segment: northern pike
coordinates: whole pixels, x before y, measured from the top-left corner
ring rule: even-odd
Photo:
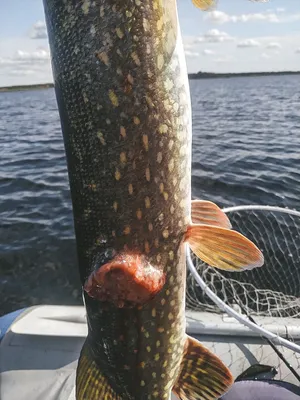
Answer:
[[[229,221],[219,208],[210,202],[193,201],[193,224],[191,218],[191,111],[188,81],[175,0],[44,0],[56,94],[65,146],[71,191],[80,274],[87,316],[88,334],[78,362],[76,384],[76,399],[81,400],[168,400],[172,390],[182,399],[215,399],[228,389],[232,382],[230,371],[218,358],[194,339],[186,335],[185,309],[186,247],[187,241],[195,254],[212,266],[235,271],[262,265],[263,257],[255,245],[240,234],[230,229]]]

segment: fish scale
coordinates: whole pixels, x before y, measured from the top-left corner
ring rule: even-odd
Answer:
[[[80,272],[88,323],[88,335],[81,354],[77,371],[77,400],[140,400],[169,399],[172,389],[185,400],[185,393],[198,393],[196,399],[206,398],[207,385],[212,396],[223,393],[233,379],[221,361],[185,334],[185,309],[186,253],[185,240],[190,237],[194,252],[211,253],[210,243],[229,237],[225,246],[235,245],[241,236],[227,229],[227,220],[217,206],[207,203],[194,203],[198,225],[191,226],[191,116],[189,88],[175,0],[44,0],[56,94],[61,121],[67,158]],[[195,238],[201,237],[201,222],[210,218],[222,228],[208,226],[205,231],[208,247],[203,249]],[[245,262],[253,266],[260,263],[260,255],[247,241]],[[226,267],[242,268],[239,261],[225,258]],[[193,389],[191,383],[202,376],[206,385],[196,384]],[[192,349],[195,356],[189,358],[188,353]]]
[[[55,43],[58,55],[52,63],[57,85],[61,94],[58,99],[66,101],[62,118],[73,143],[66,143],[69,170],[75,166],[75,176],[70,179],[73,203],[76,235],[79,248],[79,262],[82,272],[81,276],[83,283],[94,267],[93,257],[103,249],[96,238],[105,236],[103,250],[109,247],[115,247],[115,237],[120,237],[117,247],[132,246],[144,252],[146,239],[151,247],[150,261],[156,262],[159,255],[160,264],[164,269],[171,268],[166,277],[174,276],[173,284],[167,283],[158,297],[141,310],[118,310],[118,318],[112,308],[100,312],[96,301],[85,295],[85,302],[89,315],[94,313],[98,316],[89,321],[92,331],[91,342],[95,344],[94,356],[101,367],[107,357],[109,361],[103,368],[116,386],[129,395],[140,386],[137,397],[148,391],[156,393],[154,398],[168,398],[170,389],[176,377],[174,369],[182,356],[184,329],[177,329],[184,326],[184,277],[182,265],[183,252],[181,242],[187,223],[184,216],[189,215],[190,204],[189,200],[190,176],[188,154],[190,150],[190,125],[186,116],[190,111],[188,102],[181,102],[180,92],[187,91],[187,84],[180,79],[181,91],[176,87],[166,88],[165,82],[167,77],[172,82],[182,76],[177,54],[164,68],[157,80],[157,60],[139,48],[138,56],[141,63],[147,64],[147,75],[151,70],[156,79],[150,81],[138,75],[139,65],[127,55],[124,62],[114,47],[118,46],[123,54],[127,53],[120,38],[110,33],[111,46],[99,46],[105,37],[105,32],[98,32],[93,38],[83,12],[74,23],[65,25],[66,39],[63,34]],[[72,54],[68,62],[60,63],[60,54],[68,51],[69,37],[79,44],[86,31],[90,41],[85,43],[88,54]],[[124,32],[130,23],[126,18],[126,11],[132,2],[123,1],[119,12],[112,12],[107,5],[103,12],[110,14],[111,26],[121,26]],[[111,333],[118,338],[124,331],[124,321],[131,321],[130,342],[118,342],[106,347],[103,338],[109,338]],[[131,18],[141,19],[140,14],[152,9],[152,27],[159,19],[159,13],[154,13],[152,1],[144,2],[143,11],[136,5]],[[116,76],[117,68],[123,69],[126,76],[130,73],[133,78],[129,97],[126,92],[122,93],[123,73]],[[66,4],[48,1],[48,7],[55,7],[56,15],[66,16]],[[99,7],[89,8],[90,19],[100,23]],[[108,95],[106,99],[102,94],[113,89],[120,107],[115,107]],[[92,53],[98,51],[105,51],[109,60],[108,66]],[[152,372],[162,381],[162,388],[171,385],[166,389],[154,388]],[[126,365],[139,364],[146,364],[135,372],[126,369]],[[143,26],[131,31],[132,37],[141,29],[145,44],[151,35],[145,37]],[[168,163],[175,158],[172,179],[167,179],[170,173]],[[145,201],[146,196],[159,207],[146,208]],[[166,201],[159,187],[162,181],[169,197]],[[143,143],[143,134],[148,136],[150,144],[147,152]],[[169,252],[175,248],[180,247],[173,260],[169,260]],[[172,314],[166,306],[173,300],[183,309],[172,306]],[[163,155],[160,164],[153,156],[153,150]],[[124,192],[124,186],[128,188],[129,184],[133,185],[134,195]],[[120,161],[121,151],[128,155],[124,166]],[[169,132],[159,132],[163,120]],[[145,171],[148,165],[150,170],[150,181],[146,180]],[[84,71],[89,71],[92,81],[84,77]],[[122,126],[126,132],[126,138],[119,134]],[[143,215],[141,222],[136,215],[138,209]],[[97,139],[100,131],[106,144]],[[128,236],[123,233],[127,226],[131,231]],[[162,357],[162,350],[167,346],[169,351]],[[87,209],[92,210],[87,217],[82,218]],[[155,357],[147,363],[150,351]],[[179,190],[179,184],[185,180],[183,190]],[[153,246],[155,238],[160,242],[158,247]],[[112,209],[115,201],[119,204],[117,210]],[[153,230],[149,232],[148,223],[153,223]],[[168,231],[168,239],[162,236],[163,231]],[[170,326],[168,330],[161,331],[160,327]],[[175,209],[172,215],[169,210],[172,204]],[[120,178],[116,177],[116,170],[121,174]],[[173,372],[172,380],[167,371]],[[74,71],[71,77],[66,71]],[[139,353],[135,355],[135,348],[139,348]],[[78,31],[78,23],[83,28]],[[177,140],[179,130],[181,140]],[[170,337],[175,334],[171,344]],[[113,27],[105,30],[111,32]],[[173,144],[170,150],[170,139]]]
[[[103,234],[107,239],[105,245],[115,242],[113,232],[122,236],[125,227],[132,227],[130,236],[122,241],[128,243],[128,239],[136,242],[145,237],[145,222],[154,224],[154,232],[148,235],[150,239],[154,237],[156,225],[161,233],[163,227],[170,230],[170,236],[177,231],[178,221],[183,220],[188,211],[175,206],[182,200],[188,204],[186,193],[177,192],[177,185],[187,177],[185,187],[189,188],[189,171],[181,167],[181,162],[186,160],[185,155],[179,157],[184,159],[176,163],[172,176],[178,178],[168,182],[165,171],[169,160],[178,159],[181,149],[186,146],[186,153],[190,149],[188,141],[184,144],[176,140],[177,130],[176,122],[185,114],[187,105],[182,105],[175,113],[173,105],[178,103],[178,89],[171,91],[164,90],[165,75],[173,79],[181,75],[179,68],[173,71],[169,66],[158,81],[153,82],[135,75],[131,96],[117,92],[120,107],[114,107],[109,98],[102,98],[104,92],[108,93],[111,87],[119,87],[122,79],[114,84],[115,71],[122,62],[122,58],[115,61],[110,58],[110,66],[98,65],[95,56],[93,62],[99,78],[93,80],[89,87],[88,82],[83,81],[81,85],[78,77],[83,78],[77,71],[91,70],[90,66],[85,68],[81,54],[76,67],[76,58],[73,56],[69,63],[59,64],[60,56],[53,64],[56,75],[61,77],[59,84],[59,90],[64,92],[61,97],[68,100],[67,109],[70,131],[72,128],[72,143],[66,145],[71,152],[68,163],[80,168],[83,163],[89,165],[89,170],[85,169],[84,177],[81,168],[78,172],[78,179],[74,181],[76,199],[72,204],[80,210],[75,210],[75,226],[86,240],[93,239],[92,235],[86,236],[85,232],[92,230],[95,213],[102,222]],[[161,207],[148,210],[145,206],[145,198],[161,203]],[[143,134],[151,135],[151,152],[147,152],[143,145]],[[172,217],[165,221],[161,221],[159,215],[168,214],[172,203],[176,208]],[[169,124],[168,135],[158,133],[162,120]],[[153,148],[160,154],[168,153],[168,158],[163,157],[159,164],[153,157]],[[155,60],[143,60],[142,53],[138,57],[153,70],[157,69]],[[94,211],[82,223],[81,216],[86,210],[86,204]],[[129,69],[132,75],[140,69],[132,60]],[[123,166],[119,159],[121,153],[127,154],[128,161]],[[135,214],[139,209],[144,214],[142,225]],[[156,189],[163,180],[166,188],[162,194]],[[129,187],[130,183],[133,187],[133,195],[124,192],[124,186]],[[153,101],[153,107],[149,107],[144,100],[146,95]],[[102,40],[101,35],[91,47],[97,49]],[[109,214],[113,212],[114,201],[117,205],[114,222]],[[180,136],[187,138],[186,130],[190,128],[181,124],[181,129],[185,132]],[[72,76],[64,75],[63,69],[75,71]],[[67,45],[63,46],[63,38],[58,50],[64,53]],[[92,242],[87,247],[92,254],[96,243]],[[150,170],[150,182],[146,181],[146,167]],[[89,93],[89,98],[77,96],[83,91]],[[106,144],[104,146],[98,138],[100,131]],[[126,138],[119,135],[122,128],[126,131]],[[171,151],[168,147],[171,139],[175,143]],[[90,138],[80,146],[83,136]],[[140,124],[134,124],[134,117],[139,118]],[[163,201],[165,192],[168,196],[168,201]],[[94,230],[101,236],[98,225]],[[56,12],[64,16],[64,9]],[[77,94],[76,98],[70,97],[69,93]],[[97,14],[95,9],[91,19],[95,18]],[[83,29],[78,34],[85,36]],[[108,175],[112,176],[110,180],[106,179]],[[127,10],[126,3],[122,9]],[[81,183],[85,180],[85,188]],[[117,43],[122,39],[116,38]],[[99,192],[102,196],[99,200]],[[80,141],[75,138],[80,137]]]

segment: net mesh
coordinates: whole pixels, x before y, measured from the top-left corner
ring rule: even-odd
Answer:
[[[263,267],[244,272],[236,273],[227,272],[215,269],[195,258],[193,260],[200,275],[210,289],[229,306],[240,305],[251,315],[275,317],[299,317],[300,313],[300,214],[292,210],[281,209],[273,207],[267,207],[263,209],[249,208],[237,208],[228,209],[227,214],[234,229],[245,235],[249,239],[254,241],[264,254],[265,262]],[[187,284],[187,309],[201,311],[221,312],[218,308],[202,291],[188,271]]]
[[[259,323],[263,327],[262,321],[259,317],[267,317],[268,325],[273,323],[277,326],[278,318],[284,317],[299,318],[300,306],[300,213],[296,211],[271,207],[246,206],[233,208],[226,211],[234,229],[238,231],[254,242],[262,250],[265,260],[264,267],[239,273],[226,272],[212,268],[197,258],[193,258],[194,265],[207,286],[222,300],[229,306],[236,309],[236,305],[242,306],[248,315],[258,316]],[[281,379],[299,385],[299,381],[295,377],[291,371],[275,353],[273,349],[265,342],[261,342],[243,337],[225,341],[214,340],[210,345],[215,353],[220,356],[236,376],[254,363],[260,363],[273,366],[279,369],[275,379]],[[191,273],[188,270],[186,301],[188,310],[223,313],[197,284]],[[293,366],[296,371],[300,371],[300,353],[291,350],[283,346],[277,346],[289,364]],[[293,335],[294,331],[289,329],[284,336],[290,341],[294,341]],[[296,320],[295,326],[299,325]]]

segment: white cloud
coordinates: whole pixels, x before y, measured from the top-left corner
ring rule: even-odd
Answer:
[[[208,32],[197,38],[196,38],[194,43],[202,43],[206,42],[211,43],[217,43],[235,40],[232,37],[225,32],[220,31],[217,29],[212,29],[208,31]]]
[[[300,46],[297,50],[296,48],[296,53],[300,54]]]
[[[234,22],[249,22],[256,21],[275,22],[279,22],[279,20],[276,14],[274,13],[260,13],[248,14],[234,15],[230,15],[224,12],[215,10],[208,13],[207,14],[204,18],[214,23],[225,24],[223,23]]]
[[[188,57],[195,58],[193,57],[198,57],[199,55],[199,53],[197,52],[195,52],[187,50],[185,52],[185,56]]]
[[[30,46],[24,46],[25,50],[18,49],[13,52],[6,54],[0,58],[0,86],[4,86],[24,84],[44,83],[53,81],[51,70],[50,57],[49,49],[41,47],[34,49],[30,49]],[[26,39],[30,42],[32,39]]]
[[[36,49],[38,50],[32,52],[28,52],[21,50],[17,50],[13,56],[5,58],[0,58],[0,66],[7,66],[12,65],[16,66],[21,65],[32,65],[34,68],[34,64],[37,65],[44,64],[48,64],[50,60],[50,52],[44,49]]]
[[[47,38],[47,32],[46,25],[44,21],[37,21],[33,26],[31,29],[30,33],[30,37],[33,39],[43,39]]]
[[[3,66],[13,65],[14,63],[15,62],[11,59],[7,58],[0,58],[0,67]]]
[[[282,7],[278,7],[274,9],[270,8],[264,11],[267,13],[283,13],[287,10],[286,9]]]
[[[275,42],[269,42],[271,43],[267,44],[266,48],[271,49],[280,49],[283,47],[279,44],[281,43]]]
[[[219,57],[214,59],[214,62],[222,64],[223,63],[228,63],[232,61],[233,61],[233,57],[227,56],[222,56],[224,57]]]
[[[234,40],[221,43],[195,43],[195,37],[187,36],[186,39],[188,43],[194,43],[193,47],[191,51],[196,51],[200,53],[200,57],[187,59],[188,72],[197,72],[201,68],[202,71],[213,72],[245,72],[278,71],[291,70],[295,71],[300,69],[299,58],[300,60],[300,33],[281,35],[278,32],[278,35],[267,36],[249,37],[257,42],[261,45],[243,49],[237,47],[237,43],[246,39],[242,37],[235,37]],[[205,49],[213,49],[217,54],[213,56],[204,56],[201,52]],[[268,43],[279,43],[282,49],[267,49]],[[298,54],[295,53],[298,48]],[[199,64],[199,59],[202,62]]]
[[[241,48],[245,48],[258,47],[260,46],[260,43],[257,41],[253,39],[246,39],[237,43],[237,47]]]
[[[204,49],[202,53],[204,54],[202,55],[209,55],[207,56],[211,55],[214,55],[215,53],[213,50],[209,49]]]
[[[230,16],[224,12],[216,10],[213,11],[208,13],[205,17],[205,19],[212,21],[210,22],[218,23],[222,24],[230,21]]]
[[[184,49],[185,51],[191,49],[193,46],[193,44],[191,43],[184,43]]]
[[[29,64],[32,63],[48,63],[50,59],[50,54],[47,50],[40,48],[33,52],[28,52],[20,50],[19,51],[18,49],[13,58],[16,62]]]

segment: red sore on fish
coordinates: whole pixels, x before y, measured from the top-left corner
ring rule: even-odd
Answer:
[[[165,277],[164,273],[147,262],[144,257],[138,255],[122,254],[117,256],[111,261],[92,273],[84,285],[84,289],[90,297],[97,299],[101,301],[111,302],[120,308],[125,307],[133,307],[143,305],[155,296],[162,288],[165,282]]]

